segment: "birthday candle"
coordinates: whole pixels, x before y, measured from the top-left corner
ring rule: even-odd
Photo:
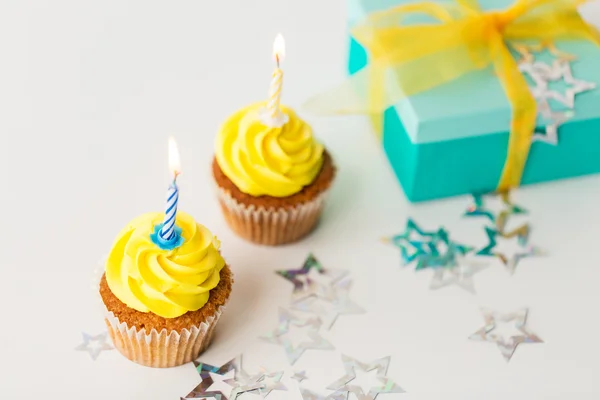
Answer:
[[[175,140],[171,137],[169,140],[169,167],[173,175],[173,180],[167,191],[167,197],[164,221],[160,233],[161,240],[168,241],[173,239],[175,235],[175,225],[178,201],[178,193],[179,191],[176,182],[177,177],[180,172],[180,165],[178,149]]]
[[[269,93],[269,99],[267,106],[268,111],[271,118],[274,119],[280,114],[280,102],[282,87],[283,72],[280,68],[280,63],[285,55],[285,45],[284,40],[281,34],[278,34],[274,42],[273,49],[273,55],[277,65],[273,73]]]

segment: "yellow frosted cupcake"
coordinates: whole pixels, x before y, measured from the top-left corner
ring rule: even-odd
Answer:
[[[297,241],[312,231],[317,223],[323,208],[326,196],[335,176],[335,169],[330,155],[314,137],[312,128],[287,107],[280,107],[279,121],[271,124],[265,117],[266,103],[258,103],[237,111],[223,125],[217,136],[212,171],[218,190],[219,201],[227,223],[238,235],[257,244],[276,245]]]
[[[169,164],[174,178],[167,192],[167,199],[164,213],[148,213],[134,219],[118,235],[107,259],[99,290],[106,309],[106,325],[116,348],[127,358],[142,365],[154,367],[171,367],[193,361],[210,344],[215,326],[229,297],[233,281],[231,272],[219,251],[220,243],[207,228],[198,223],[188,214],[177,211],[179,191],[176,181],[180,172],[179,155],[175,141],[171,138],[169,142]]]
[[[213,331],[230,294],[233,280],[231,272],[219,252],[220,243],[207,228],[195,222],[191,216],[179,211],[176,218],[176,227],[180,228],[181,245],[171,250],[159,248],[151,237],[163,220],[165,214],[159,213],[145,214],[133,220],[120,232],[110,252],[100,284],[100,294],[107,311],[106,324],[115,346],[125,357],[139,364],[154,367],[170,367],[193,361],[210,343]]]

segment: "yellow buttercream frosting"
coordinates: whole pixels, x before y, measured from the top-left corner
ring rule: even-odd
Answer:
[[[161,250],[150,238],[155,226],[163,221],[164,213],[147,213],[133,220],[119,234],[112,248],[106,264],[106,279],[109,287],[116,297],[129,307],[141,312],[151,312],[165,318],[175,318],[189,311],[195,311],[204,306],[208,300],[210,290],[216,287],[220,280],[220,272],[226,263],[219,252],[220,243],[207,228],[195,222],[191,216],[179,211],[176,220],[176,225],[182,229],[183,245],[172,250]]]
[[[286,197],[299,192],[303,187],[312,183],[320,171],[323,163],[323,146],[314,139],[312,129],[308,124],[298,117],[293,110],[282,106],[281,111],[288,116],[288,122],[280,127],[271,127],[262,122],[259,114],[264,108],[264,103],[259,103],[237,111],[225,122],[217,136],[216,145],[216,158],[219,166],[223,172],[242,192],[254,196],[268,195],[274,197]]]

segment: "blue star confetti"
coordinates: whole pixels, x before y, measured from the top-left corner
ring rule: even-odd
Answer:
[[[384,238],[384,241],[392,244],[400,249],[403,264],[408,265],[426,253],[422,245],[435,241],[440,231],[430,232],[425,231],[418,226],[415,221],[410,218],[408,218],[405,231],[397,235],[388,238]]]
[[[440,228],[434,232],[424,231],[417,225],[415,221],[409,218],[407,224],[405,232],[385,239],[384,241],[392,244],[400,249],[403,264],[408,265],[415,262],[417,270],[428,268],[446,267],[453,264],[456,254],[464,255],[472,251],[473,247],[456,242],[451,240],[449,232],[445,228]]]
[[[508,218],[512,215],[526,214],[527,210],[513,203],[510,199],[510,192],[498,192],[500,193],[484,194],[473,194],[472,197],[473,202],[467,209],[463,215],[466,217],[482,217],[486,218],[495,225],[496,229],[500,232],[504,231]],[[496,210],[491,207],[488,200],[490,198],[497,198],[501,203],[500,209]]]

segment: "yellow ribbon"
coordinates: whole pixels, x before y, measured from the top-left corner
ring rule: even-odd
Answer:
[[[492,66],[511,105],[512,115],[507,155],[498,190],[503,191],[519,185],[528,154],[536,120],[536,103],[509,49],[509,45],[524,41],[553,41],[559,39],[588,39],[600,45],[600,36],[597,30],[582,19],[576,8],[588,0],[518,0],[504,11],[483,11],[476,0],[456,0],[450,3],[440,4],[432,1],[401,5],[390,9],[370,14],[364,23],[352,30],[353,37],[369,52],[369,65],[354,75],[340,88],[310,104],[320,110],[329,109],[334,103],[339,113],[368,113],[375,117],[376,129],[381,130],[382,112],[402,99],[431,89],[449,82],[471,72]],[[424,14],[434,19],[436,23],[411,25],[403,23],[406,18],[416,14]]]

